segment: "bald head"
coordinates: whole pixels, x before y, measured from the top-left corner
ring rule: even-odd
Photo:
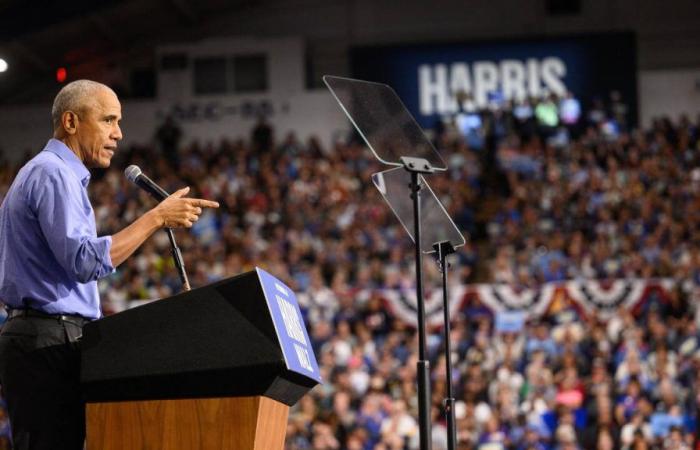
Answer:
[[[77,80],[68,84],[61,89],[55,98],[52,109],[52,120],[54,132],[60,129],[62,125],[62,116],[68,110],[80,115],[95,106],[96,99],[99,93],[106,91],[114,93],[111,88],[101,83],[89,80]]]

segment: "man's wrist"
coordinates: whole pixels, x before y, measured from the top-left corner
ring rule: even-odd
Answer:
[[[165,222],[164,217],[161,216],[155,208],[148,211],[144,216],[147,220],[152,229],[156,230],[165,227]]]

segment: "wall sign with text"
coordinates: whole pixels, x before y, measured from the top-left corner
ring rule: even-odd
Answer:
[[[637,123],[637,79],[635,36],[631,33],[608,33],[554,38],[505,40],[498,41],[463,43],[402,45],[382,47],[358,47],[351,51],[352,77],[361,79],[385,83],[393,87],[411,112],[423,127],[430,127],[442,116],[456,113],[460,108],[459,101],[466,97],[479,107],[486,107],[494,98],[515,101],[528,97],[542,97],[552,93],[561,96],[570,90],[587,108],[595,96],[607,101],[612,90],[619,91],[630,112],[630,123]]]

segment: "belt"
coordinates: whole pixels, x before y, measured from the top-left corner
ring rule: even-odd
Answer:
[[[59,314],[50,314],[32,309],[9,309],[7,320],[21,317],[28,318],[37,318],[55,320],[61,323],[66,322],[81,327],[92,320],[79,315]]]

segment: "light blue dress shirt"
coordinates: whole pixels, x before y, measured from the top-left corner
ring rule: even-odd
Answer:
[[[97,237],[94,213],[86,189],[90,179],[90,173],[77,156],[59,140],[51,139],[43,150],[20,170],[0,206],[0,300],[12,308],[31,308],[50,314],[75,314],[94,319],[101,317],[97,280],[115,271],[110,259],[111,236]]]

